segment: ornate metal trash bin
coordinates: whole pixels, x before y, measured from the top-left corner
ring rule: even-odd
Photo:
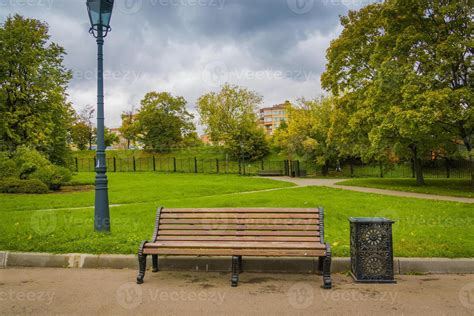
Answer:
[[[351,274],[356,282],[371,283],[395,283],[394,277],[393,258],[392,235],[392,225],[394,221],[384,218],[356,218],[350,217],[351,259]]]

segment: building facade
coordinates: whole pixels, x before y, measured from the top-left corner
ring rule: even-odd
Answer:
[[[265,130],[268,135],[272,135],[275,130],[279,128],[282,122],[288,122],[288,108],[290,105],[289,100],[284,103],[270,107],[260,109],[260,113],[259,122],[260,124]]]

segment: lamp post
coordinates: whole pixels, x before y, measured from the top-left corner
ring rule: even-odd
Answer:
[[[104,134],[104,104],[103,81],[103,49],[104,39],[111,29],[109,25],[113,8],[114,0],[87,0],[87,6],[88,14],[90,19],[91,27],[89,32],[96,38],[98,49],[98,71],[97,94],[97,135],[96,164],[95,169],[96,173],[95,186],[95,206],[94,229],[98,232],[110,232],[110,222],[108,192],[108,182],[106,172],[106,160]]]

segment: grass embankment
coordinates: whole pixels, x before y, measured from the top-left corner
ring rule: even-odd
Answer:
[[[336,184],[340,185],[364,187],[384,189],[400,191],[421,193],[437,195],[441,195],[463,197],[474,198],[474,190],[470,180],[468,179],[425,179],[426,185],[424,186],[416,186],[416,180],[412,179],[353,179],[345,181],[339,182]]]
[[[349,233],[348,216],[385,216],[398,221],[394,226],[394,247],[396,256],[413,257],[474,257],[474,241],[471,236],[474,229],[474,216],[472,204],[466,204],[395,197],[361,193],[321,187],[287,188],[290,184],[268,180],[228,175],[198,175],[192,174],[119,173],[110,175],[110,203],[122,205],[111,208],[112,234],[98,234],[93,231],[93,209],[94,197],[94,192],[60,193],[41,195],[0,195],[0,250],[67,253],[106,253],[135,254],[140,241],[151,238],[156,207],[160,205],[167,207],[309,207],[324,206],[326,214],[326,240],[332,244],[335,256],[349,256]],[[75,183],[90,183],[94,177],[94,173],[82,173],[74,178]],[[259,192],[244,194],[229,194],[263,189],[282,188],[275,191]]]

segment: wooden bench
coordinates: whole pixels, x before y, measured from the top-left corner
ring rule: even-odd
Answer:
[[[322,208],[259,208],[227,209],[170,209],[158,208],[152,241],[145,241],[141,243],[138,255],[139,269],[137,283],[142,285],[146,269],[146,255],[152,255],[153,272],[158,272],[158,255],[211,256],[232,256],[232,273],[231,284],[234,288],[238,284],[239,274],[242,269],[242,256],[290,257],[319,257],[318,270],[323,276],[323,288],[331,288],[332,283],[330,274],[331,252],[329,244],[324,242],[324,213]]]

